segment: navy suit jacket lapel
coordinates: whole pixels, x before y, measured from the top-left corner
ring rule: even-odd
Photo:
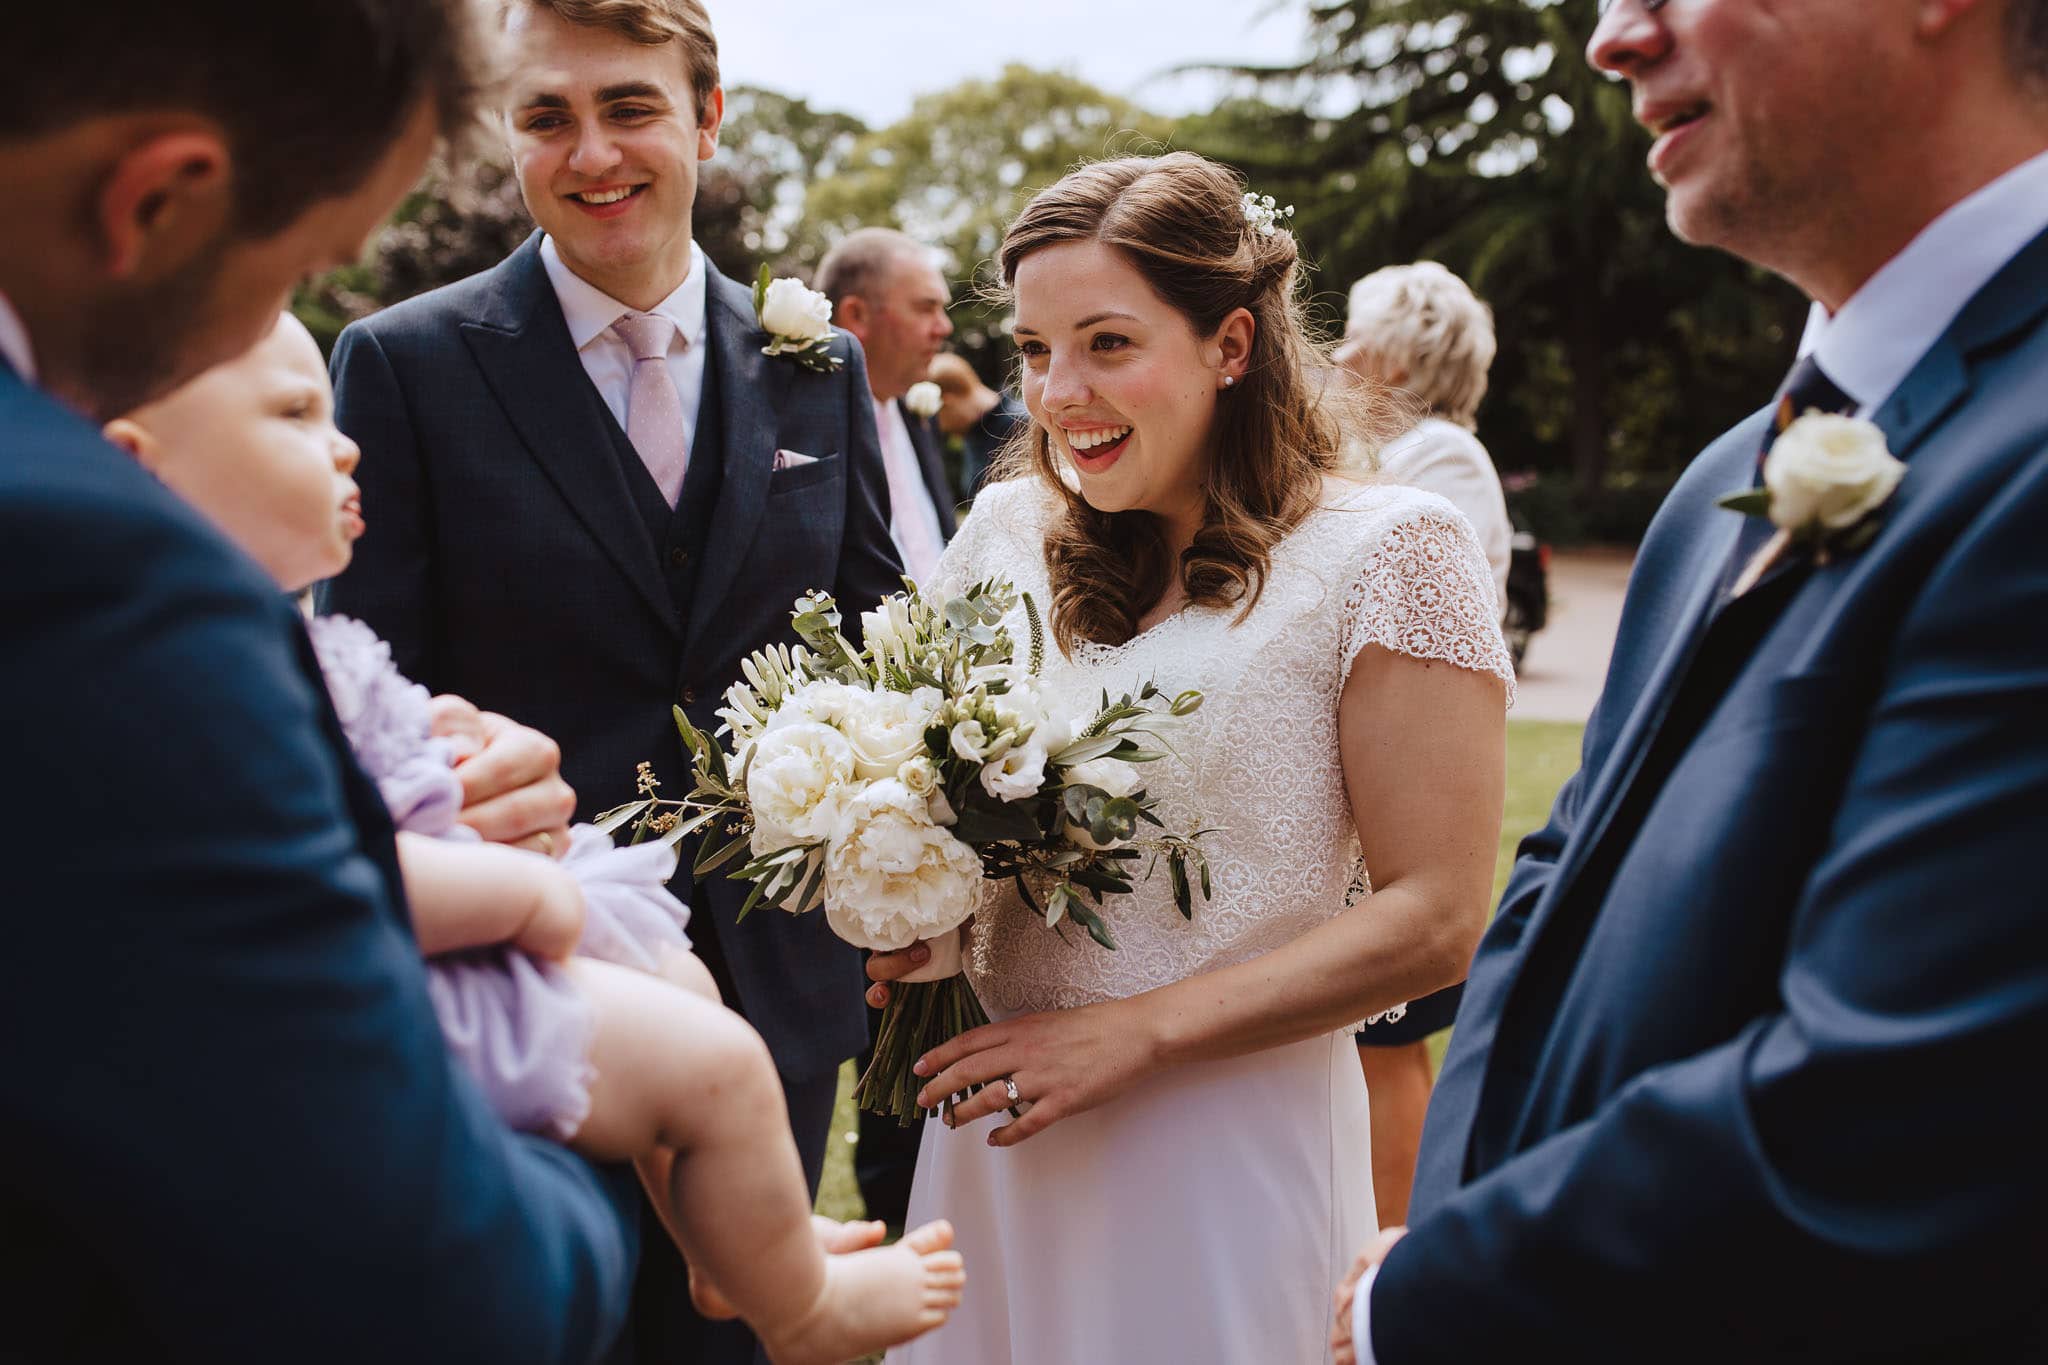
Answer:
[[[460,328],[492,391],[529,452],[578,517],[651,609],[672,628],[677,620],[653,542],[614,453],[602,403],[581,364],[539,254],[540,234],[536,233],[493,272],[492,290],[482,316]]]
[[[773,358],[761,354],[769,339],[756,323],[751,292],[707,265],[707,319],[708,363],[718,367],[717,393],[723,425],[722,484],[708,533],[689,615],[686,655],[694,651],[722,607],[763,516],[779,435],[778,415],[784,405],[798,363],[789,357]],[[835,452],[804,451],[821,457]]]

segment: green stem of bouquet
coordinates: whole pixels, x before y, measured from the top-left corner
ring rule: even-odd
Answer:
[[[872,1060],[855,1089],[855,1101],[867,1111],[896,1118],[900,1126],[909,1126],[932,1112],[917,1105],[917,1094],[926,1081],[911,1070],[918,1058],[946,1041],[990,1021],[963,974],[933,982],[893,983],[877,1032]]]

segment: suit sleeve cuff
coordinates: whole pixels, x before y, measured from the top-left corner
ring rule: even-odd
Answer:
[[[1370,1308],[1371,1290],[1379,1272],[1379,1265],[1375,1265],[1366,1272],[1358,1285],[1354,1297],[1351,1326],[1355,1354],[1359,1365],[1377,1365],[1370,1333]]]

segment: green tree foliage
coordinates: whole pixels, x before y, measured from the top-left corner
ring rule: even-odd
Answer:
[[[1717,431],[1762,401],[1787,362],[1801,306],[1794,291],[1729,257],[1679,244],[1663,223],[1664,196],[1643,167],[1649,139],[1631,119],[1627,87],[1598,76],[1580,56],[1597,18],[1595,0],[1319,0],[1309,8],[1314,55],[1295,67],[1243,69],[1264,99],[1237,99],[1180,128],[1180,141],[1242,165],[1263,189],[1301,205],[1295,228],[1320,266],[1327,299],[1340,311],[1347,282],[1385,263],[1435,258],[1466,277],[1494,307],[1501,344],[1481,431],[1503,467],[1569,471],[1582,492],[1596,491],[1611,474],[1668,475]]]
[[[970,81],[918,99],[905,119],[860,139],[842,168],[812,185],[803,207],[804,231],[822,246],[860,226],[891,225],[948,253],[956,281],[987,283],[993,278],[992,259],[1009,222],[1030,196],[1080,161],[1131,150],[1163,148],[1173,125],[1073,76],[1012,65],[993,81]],[[989,372],[999,316],[971,287],[956,291],[956,346]]]

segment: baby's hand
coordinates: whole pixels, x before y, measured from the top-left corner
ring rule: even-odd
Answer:
[[[514,940],[516,947],[533,956],[562,961],[570,957],[581,940],[584,928],[586,909],[581,886],[571,874],[552,860],[532,857],[529,875],[532,903],[522,928]]]

